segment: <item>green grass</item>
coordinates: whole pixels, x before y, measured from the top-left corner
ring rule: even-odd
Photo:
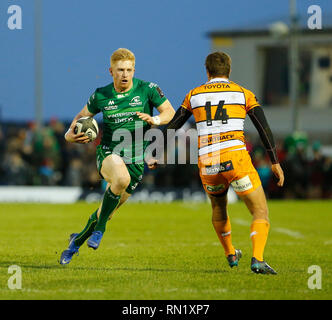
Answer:
[[[230,205],[229,210],[232,224],[233,244],[243,250],[243,257],[237,269],[230,269],[211,223],[211,211],[208,203],[194,204],[179,203],[167,204],[139,204],[129,203],[123,206],[108,224],[107,229],[99,249],[95,251],[83,245],[78,256],[67,266],[58,265],[59,254],[67,247],[69,234],[80,231],[86,223],[89,215],[95,209],[96,204],[79,203],[72,205],[26,204],[0,204],[1,225],[0,232],[0,299],[119,299],[123,300],[186,299],[218,300],[229,299],[331,299],[332,227],[332,201],[269,201],[271,227],[264,259],[279,272],[277,276],[253,274],[250,270],[251,246],[249,226],[251,218],[242,202]],[[12,265],[19,265],[22,271],[22,290],[9,290],[7,283],[10,275],[7,268]],[[319,265],[322,270],[322,289],[308,289],[308,267],[312,265]]]

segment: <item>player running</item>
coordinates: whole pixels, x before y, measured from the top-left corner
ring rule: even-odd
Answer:
[[[283,171],[279,164],[273,137],[263,111],[256,98],[252,92],[229,80],[231,68],[231,58],[223,52],[216,52],[207,56],[205,64],[208,79],[207,83],[195,88],[189,92],[171,122],[167,125],[167,129],[178,129],[193,115],[196,123],[198,134],[198,165],[202,184],[211,201],[212,209],[212,223],[225,252],[230,267],[237,266],[242,255],[241,251],[234,248],[231,239],[231,225],[227,210],[227,192],[230,184],[246,205],[253,217],[250,236],[252,241],[253,251],[251,262],[251,270],[256,273],[271,274],[277,274],[263,259],[263,254],[270,226],[266,199],[259,176],[253,165],[249,154],[246,149],[245,140],[243,129],[245,117],[248,114],[259,133],[261,139],[272,163],[271,169],[278,180],[278,186],[283,186],[284,180]],[[149,167],[153,168],[155,163],[151,162]]]
[[[171,120],[175,113],[174,109],[161,90],[156,84],[134,78],[135,66],[135,55],[128,49],[120,48],[111,55],[111,66],[109,70],[114,82],[96,90],[82,110],[77,114],[65,136],[66,141],[73,143],[89,143],[89,138],[82,133],[74,134],[75,123],[80,118],[86,116],[92,117],[102,111],[104,128],[101,143],[96,148],[97,160],[97,167],[100,175],[108,182],[103,200],[99,207],[89,218],[86,227],[79,233],[73,233],[70,237],[69,247],[61,253],[60,264],[68,264],[75,253],[78,253],[80,247],[88,238],[87,245],[94,249],[98,248],[106,228],[106,224],[116,209],[128,199],[142,179],[144,167],[144,151],[149,142],[136,137],[136,131],[141,129],[143,133],[153,125],[165,125]],[[118,148],[121,140],[113,138],[119,129],[126,131],[134,141],[123,148]],[[156,107],[160,114],[153,117],[153,107]]]

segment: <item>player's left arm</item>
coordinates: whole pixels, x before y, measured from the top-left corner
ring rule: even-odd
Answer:
[[[137,112],[138,117],[142,120],[147,122],[148,124],[153,125],[164,125],[170,122],[170,121],[173,117],[175,113],[175,111],[169,100],[165,100],[157,109],[159,113],[160,114],[156,116],[152,116],[146,113]]]
[[[278,180],[277,185],[281,187],[284,183],[284,174],[279,162],[276,151],[276,148],[272,132],[266,118],[263,110],[260,105],[256,105],[256,106],[249,110],[248,114],[259,134],[262,142],[272,163],[271,168],[272,171]]]

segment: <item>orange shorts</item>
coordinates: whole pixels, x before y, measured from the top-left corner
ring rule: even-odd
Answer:
[[[200,177],[204,188],[207,193],[213,195],[219,195],[227,191],[230,185],[232,186],[234,191],[239,195],[244,195],[252,192],[261,185],[261,181],[257,172],[252,163],[251,158],[247,150],[238,150],[236,151],[228,151],[213,155],[213,156],[200,157],[198,165],[199,167]]]

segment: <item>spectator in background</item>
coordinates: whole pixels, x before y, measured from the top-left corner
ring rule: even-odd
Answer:
[[[312,159],[308,160],[309,180],[308,197],[310,198],[317,199],[321,198],[323,194],[323,190],[322,187],[324,183],[324,168],[325,158],[322,154],[321,149],[321,145],[319,141],[315,141],[312,146]]]
[[[298,134],[287,137],[284,142],[284,145],[287,155],[283,163],[286,174],[285,185],[285,198],[292,198],[303,199],[307,198],[309,173],[308,175],[308,166],[307,149],[308,141],[306,136],[302,134]]]
[[[270,163],[267,158],[266,160],[265,154],[265,150],[260,147],[256,148],[253,154],[254,154],[254,165],[260,177],[264,190],[268,191],[269,184],[272,174],[272,172],[270,167]]]
[[[5,174],[4,169],[2,164],[3,164],[5,152],[5,141],[3,131],[1,125],[0,126],[0,185],[4,184],[5,182],[4,176]]]
[[[83,176],[82,172],[83,166],[82,161],[78,158],[75,157],[70,160],[68,168],[66,171],[65,182],[66,185],[71,186],[81,186],[83,182]]]
[[[63,135],[65,129],[63,123],[53,118],[44,130],[38,131],[34,122],[30,122],[25,126],[14,124],[0,126],[0,184],[5,185],[63,185],[78,186],[88,189],[101,190],[101,181],[95,169],[95,146],[100,138],[85,146],[64,143]],[[268,198],[309,198],[316,199],[321,198],[332,199],[332,157],[324,154],[320,141],[314,141],[310,148],[307,137],[303,134],[290,136],[283,140],[276,141],[279,159],[286,175],[285,188],[276,188],[273,176],[266,167],[266,160],[262,155],[262,147],[259,141],[255,142],[253,138],[248,136],[246,145],[259,174]],[[171,188],[183,186],[190,186],[194,188],[200,188],[201,184],[195,166],[189,165],[189,147],[187,144],[187,165],[176,165],[160,166],[158,170],[152,171],[147,171],[143,181],[143,187],[152,189],[157,188]]]
[[[322,186],[323,191],[322,192],[322,197],[325,198],[332,199],[332,158],[331,156],[329,157],[325,157],[323,165],[324,180]]]
[[[28,179],[29,169],[27,165],[17,151],[13,151],[11,152],[6,154],[3,167],[5,175],[5,180],[7,185],[25,185],[28,183]]]
[[[63,134],[65,130],[65,127],[63,123],[57,119],[56,118],[52,118],[49,125],[52,131],[52,133],[58,147],[58,155],[61,160],[62,161],[59,161],[57,165],[57,169],[59,173],[59,177],[60,179],[59,184],[61,185],[65,184],[66,167],[70,160],[70,158],[68,158],[68,154],[67,154],[65,145],[66,145],[65,141],[63,138]]]

